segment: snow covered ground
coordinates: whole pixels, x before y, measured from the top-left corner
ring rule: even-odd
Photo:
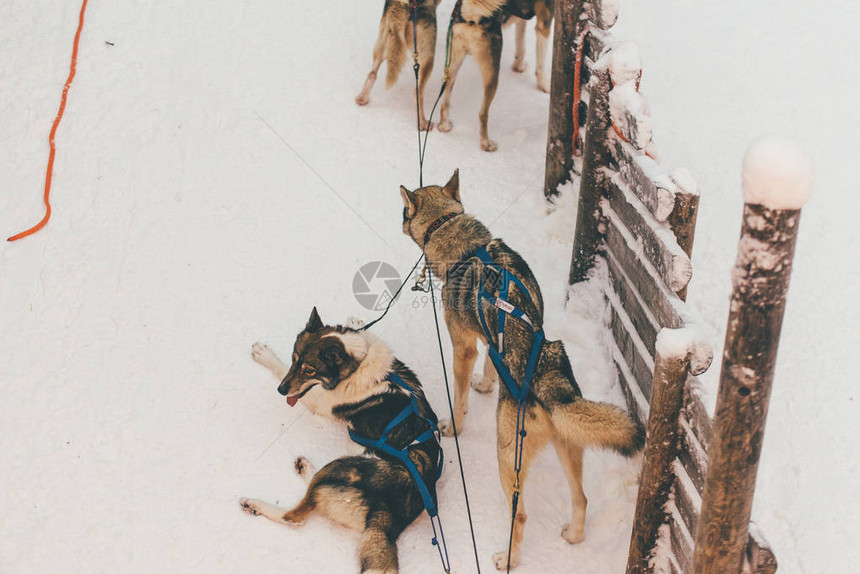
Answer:
[[[344,431],[284,404],[272,376],[250,359],[250,344],[259,338],[285,356],[314,304],[327,322],[375,315],[359,306],[351,293],[354,272],[367,261],[386,261],[406,272],[419,252],[401,232],[398,185],[417,186],[414,113],[408,68],[388,93],[378,84],[366,109],[352,103],[369,68],[382,3],[254,2],[92,2],[88,9],[76,78],[57,140],[52,220],[42,232],[21,242],[0,244],[0,514],[0,572],[354,572],[357,536],[316,518],[297,531],[240,512],[240,495],[292,504],[304,491],[291,462],[300,453],[321,464],[347,451]],[[860,556],[852,545],[859,499],[848,489],[857,483],[858,422],[850,373],[857,369],[856,238],[849,225],[858,201],[849,176],[856,148],[845,140],[860,118],[850,94],[859,85],[852,58],[858,9],[828,0],[814,18],[804,3],[684,2],[622,2],[617,35],[638,41],[646,68],[642,88],[652,107],[657,145],[667,163],[692,170],[704,189],[689,300],[722,333],[740,217],[740,161],[747,143],[765,131],[795,134],[814,156],[819,174],[816,193],[804,212],[755,510],[786,572],[850,572]],[[548,334],[566,339],[577,377],[590,398],[621,402],[588,289],[563,310],[575,200],[569,193],[551,214],[541,199],[548,97],[535,89],[532,32],[529,39],[529,73],[513,74],[510,29],[498,94],[491,110],[490,131],[500,150],[490,155],[477,149],[480,82],[473,60],[464,64],[453,99],[454,132],[430,135],[424,181],[442,182],[459,166],[464,203],[531,262],[547,299]],[[49,130],[65,77],[80,4],[33,0],[0,5],[0,174],[0,231],[9,236],[39,220]],[[585,488],[590,500],[585,543],[571,547],[558,535],[570,512],[567,486],[550,452],[537,462],[524,493],[529,519],[520,572],[620,572],[624,567],[635,489],[636,465],[608,452],[587,454]],[[496,474],[492,397],[473,396],[469,427],[461,441],[483,572],[506,541],[508,515]],[[446,409],[429,307],[409,292],[377,330],[420,375],[438,414]],[[452,441],[445,440],[447,467],[440,489],[441,511],[456,572],[474,571]],[[439,572],[424,516],[403,534],[399,545],[403,572]],[[428,95],[440,85],[442,35]]]

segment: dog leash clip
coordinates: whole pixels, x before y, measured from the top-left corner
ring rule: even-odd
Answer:
[[[425,293],[429,292],[429,288],[426,283],[426,277],[427,267],[426,262],[422,270],[422,271],[411,288],[411,291],[420,291]]]

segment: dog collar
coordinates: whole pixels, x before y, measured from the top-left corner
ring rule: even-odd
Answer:
[[[424,237],[424,245],[426,246],[432,234],[437,230],[445,223],[451,219],[463,214],[461,213],[449,213],[444,215],[443,215],[432,222],[426,231]]]

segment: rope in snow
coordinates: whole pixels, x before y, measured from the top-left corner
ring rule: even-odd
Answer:
[[[52,179],[53,166],[56,152],[55,141],[55,135],[64,113],[69,89],[75,76],[77,56],[80,38],[83,26],[87,0],[83,0],[80,12],[78,27],[75,35],[71,59],[69,75],[63,88],[59,110],[51,128],[49,137],[50,149],[45,182],[44,192],[45,214],[41,221],[34,226],[7,239],[7,241],[15,241],[28,236],[38,231],[46,225],[51,215],[50,195]]]

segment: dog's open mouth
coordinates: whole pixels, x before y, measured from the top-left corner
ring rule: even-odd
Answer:
[[[301,398],[315,386],[319,383],[312,383],[299,392],[294,394],[288,395],[286,397],[286,402],[290,407],[294,407]]]

